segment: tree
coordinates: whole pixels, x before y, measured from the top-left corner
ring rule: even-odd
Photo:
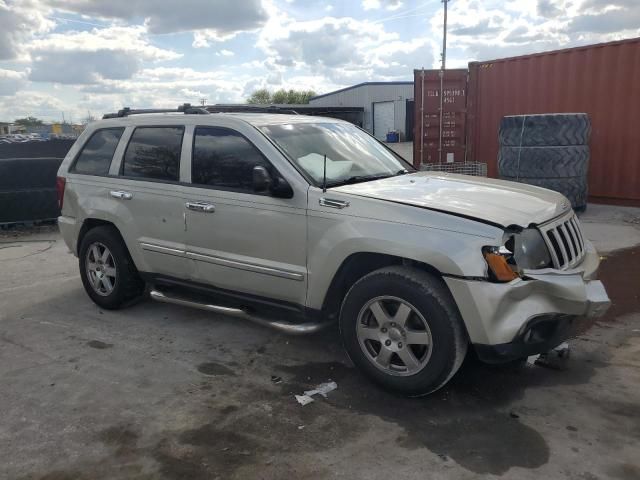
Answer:
[[[247,103],[254,104],[308,104],[311,98],[317,94],[312,90],[296,90],[292,89],[288,90],[282,89],[276,91],[272,93],[264,88],[254,91],[253,94],[247,99]]]
[[[37,118],[32,116],[29,116],[25,118],[16,119],[14,123],[18,125],[21,125],[26,127],[29,126],[39,126],[44,124],[45,123],[41,120]]]
[[[249,98],[247,99],[247,103],[252,104],[268,104],[272,103],[271,94],[268,89],[264,88],[257,90],[253,92]]]

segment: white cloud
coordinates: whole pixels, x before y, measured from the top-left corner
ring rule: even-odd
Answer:
[[[270,21],[261,33],[257,45],[269,56],[264,66],[271,70],[308,72],[312,75],[323,75],[327,82],[345,84],[352,81],[410,79],[416,62],[427,65],[432,61],[427,39],[423,37],[405,41],[400,40],[400,36],[396,33],[386,31],[383,24],[357,20],[347,17],[338,18],[329,17],[308,21],[296,21],[281,12],[272,12]],[[320,90],[320,86],[316,84],[315,89]]]
[[[27,72],[23,72],[11,70],[0,69],[0,96],[7,96],[15,94],[18,91],[23,88],[26,83]]]
[[[241,32],[255,30],[261,27],[267,20],[267,15],[261,0],[245,0],[232,2],[227,0],[181,0],[177,2],[158,0],[43,0],[53,7],[87,16],[128,21],[134,21],[143,18],[150,34],[163,34],[181,32],[194,32],[193,48],[209,47],[212,43],[228,40]]]
[[[53,34],[34,40],[26,46],[32,57],[32,70],[30,76],[32,81],[72,84],[84,84],[95,83],[105,79],[126,79],[134,75],[141,67],[143,62],[151,62],[171,60],[179,58],[181,54],[151,45],[146,36],[145,26],[125,27],[115,26],[107,28],[95,28],[89,31],[75,31]]]
[[[21,46],[35,34],[42,34],[52,29],[56,25],[53,21],[46,18],[46,10],[41,9],[35,1],[29,0],[21,0],[7,3],[5,0],[0,0],[0,60],[18,59],[25,60]]]
[[[525,1],[511,0],[507,1],[487,0],[482,2],[475,0],[457,0],[449,4],[449,67],[464,67],[469,61],[494,59],[595,43],[640,35],[640,2],[636,0],[535,0]],[[431,30],[434,38],[440,37],[442,30],[442,9],[431,17]]]
[[[397,10],[402,7],[403,3],[401,0],[362,0],[362,6],[364,10],[376,10],[381,8],[384,6],[385,10],[393,11]]]
[[[230,57],[234,56],[234,52],[229,50],[223,49],[217,52],[216,51],[216,56],[219,56]]]
[[[54,95],[37,91],[22,90],[13,95],[0,97],[0,111],[6,115],[10,115],[9,120],[24,117],[31,115],[39,117],[60,118],[62,111],[69,107],[61,99]]]
[[[126,51],[139,56],[141,60],[156,61],[178,59],[181,55],[171,50],[159,48],[151,44],[147,37],[147,29],[143,26],[114,26],[106,28],[95,28],[89,31],[69,31],[62,33],[51,34],[39,39],[34,40],[26,46],[34,52],[43,51],[75,51],[94,52],[106,50],[121,51]]]

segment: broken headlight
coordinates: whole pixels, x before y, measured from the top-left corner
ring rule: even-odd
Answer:
[[[552,260],[547,246],[539,230],[532,228],[528,228],[517,234],[512,234],[505,244],[505,245],[512,253],[517,266],[522,269],[537,269],[546,268],[552,266]]]
[[[491,277],[495,280],[503,282],[510,281],[518,277],[521,269],[538,269],[552,267],[552,262],[548,248],[540,232],[534,228],[528,228],[518,232],[505,232],[503,245],[499,247],[484,247],[483,253],[489,267]]]

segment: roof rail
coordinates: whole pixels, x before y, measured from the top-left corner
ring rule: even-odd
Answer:
[[[182,112],[186,114],[209,114],[210,112],[203,108],[199,107],[192,107],[190,103],[185,103],[176,109],[133,109],[126,107],[120,110],[116,113],[108,113],[103,115],[103,119],[118,118],[126,117],[130,115],[156,113],[161,113]]]
[[[237,113],[241,112],[264,113],[293,114],[298,115],[300,114],[293,108],[281,105],[265,104],[219,104],[217,105],[208,105],[204,107],[209,113]]]

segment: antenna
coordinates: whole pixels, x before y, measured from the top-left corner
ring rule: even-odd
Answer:
[[[324,166],[323,171],[324,169],[323,176],[323,193],[326,193],[326,173],[327,157],[325,153],[324,158]]]

